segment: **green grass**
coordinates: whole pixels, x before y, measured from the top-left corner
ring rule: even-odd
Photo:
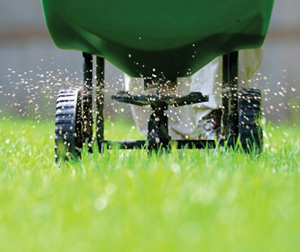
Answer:
[[[1,121],[0,129],[0,251],[243,251],[298,251],[300,244],[300,130],[286,127],[277,129],[268,128],[264,151],[260,157],[251,157],[245,154],[221,150],[203,151],[193,150],[175,151],[167,155],[148,157],[145,151],[108,151],[104,155],[84,153],[82,160],[76,164],[67,164],[58,169],[53,160],[53,124],[39,124],[21,121]],[[124,124],[108,125],[107,134],[109,138],[122,139],[140,137],[136,129]]]

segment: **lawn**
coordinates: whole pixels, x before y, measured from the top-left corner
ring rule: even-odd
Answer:
[[[299,251],[300,244],[300,130],[296,128],[268,126],[266,130],[264,150],[260,157],[221,150],[192,150],[174,151],[170,154],[148,157],[145,151],[107,151],[104,155],[84,153],[81,161],[77,163],[67,163],[59,168],[54,164],[54,127],[52,123],[35,123],[21,121],[0,121],[0,251],[244,251]],[[140,138],[139,132],[126,123],[108,123],[106,135],[111,139]]]

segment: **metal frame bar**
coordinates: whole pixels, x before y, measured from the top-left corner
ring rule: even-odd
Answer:
[[[83,63],[83,78],[84,82],[83,89],[83,140],[84,144],[87,141],[90,147],[93,140],[93,56],[87,53],[83,53],[84,62]]]
[[[239,130],[238,107],[238,52],[234,52],[229,54],[229,85],[230,89],[229,110],[229,118],[230,122],[229,133],[232,137],[233,135],[234,144],[237,139],[239,134]]]
[[[178,150],[179,149],[212,149],[216,147],[216,142],[213,140],[171,140],[168,145],[167,147],[172,148],[172,146],[176,146]],[[143,140],[131,140],[133,141],[127,140],[121,141],[113,140],[105,140],[101,142],[101,148],[102,150],[105,145],[107,149],[113,149],[114,147],[117,148],[125,150],[134,149],[147,149],[147,141]],[[222,142],[219,143],[222,144]]]
[[[104,139],[104,101],[105,95],[104,91],[105,85],[105,62],[104,58],[100,57],[96,57],[96,134],[97,142],[99,150],[101,150],[102,144],[101,144]]]
[[[238,88],[239,90],[238,81],[238,51],[227,54],[223,56],[223,86],[222,103],[223,107],[222,126],[222,135],[227,139],[230,135],[230,141],[227,142],[230,144],[235,144],[239,134],[239,125],[238,127],[239,122],[238,113],[239,113],[238,108],[239,107],[238,102]]]
[[[222,105],[223,109],[222,122],[222,137],[223,135],[226,139],[228,137],[229,133],[229,55],[227,54],[225,55],[223,55],[222,68],[222,72],[223,72],[222,76],[223,80],[222,87]]]

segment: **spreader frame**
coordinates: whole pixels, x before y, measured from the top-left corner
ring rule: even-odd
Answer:
[[[213,140],[171,140],[168,131],[168,118],[164,115],[164,111],[168,109],[168,106],[181,106],[208,101],[208,97],[204,96],[200,93],[192,93],[187,96],[175,98],[170,97],[158,98],[155,99],[153,96],[131,95],[127,92],[122,91],[111,97],[116,101],[140,106],[151,105],[153,112],[149,120],[148,127],[147,140],[125,141],[106,141],[104,135],[104,95],[105,83],[104,58],[96,56],[96,138],[99,150],[103,151],[105,146],[108,150],[115,146],[121,149],[156,149],[174,147],[180,149],[185,148],[190,149],[195,148],[199,149],[208,148],[215,148],[217,143]],[[222,120],[222,134],[223,138],[218,140],[219,144],[223,145],[225,141],[230,145],[234,146],[239,135],[238,118],[238,52],[234,52],[223,56],[223,82],[222,109],[223,113]],[[86,90],[92,90],[94,84],[89,80],[90,74],[84,74],[84,86]],[[84,73],[92,73],[93,60],[92,56],[88,58],[90,64],[84,64]],[[93,120],[92,115],[84,116],[84,125],[93,125]],[[84,60],[86,61],[86,54],[84,53]]]

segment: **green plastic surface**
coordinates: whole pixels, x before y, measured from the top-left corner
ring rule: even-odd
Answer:
[[[168,79],[189,76],[204,66],[217,56],[241,49],[256,48],[261,46],[266,35],[270,20],[274,0],[42,0],[46,22],[53,40],[58,47],[64,49],[73,49],[104,57],[108,61],[131,76],[140,77],[164,77]]]

